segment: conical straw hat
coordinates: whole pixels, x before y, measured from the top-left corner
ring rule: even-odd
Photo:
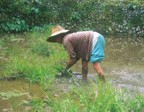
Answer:
[[[52,32],[51,36],[46,40],[49,42],[55,42],[55,39],[59,37],[60,38],[62,38],[63,35],[68,33],[69,31],[70,30],[65,30],[65,29],[58,25],[58,26],[52,28]]]

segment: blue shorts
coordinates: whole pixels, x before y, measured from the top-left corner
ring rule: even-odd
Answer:
[[[100,62],[104,59],[105,53],[104,54],[105,44],[105,40],[103,36],[101,35],[99,35],[97,42],[92,52],[91,53],[90,62],[92,63],[96,62]]]

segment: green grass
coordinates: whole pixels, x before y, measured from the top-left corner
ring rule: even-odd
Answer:
[[[24,74],[26,79],[33,83],[33,82],[37,82],[43,85],[43,86],[48,84],[49,81],[52,82],[51,80],[53,80],[54,76],[59,72],[53,67],[56,65],[61,65],[60,61],[61,62],[63,62],[64,58],[66,58],[66,54],[63,48],[58,44],[53,44],[46,42],[47,37],[43,34],[35,32],[34,32],[30,34],[28,34],[30,33],[19,36],[13,36],[7,37],[5,41],[1,42],[4,44],[2,47],[7,48],[8,60],[4,66],[3,62],[4,64],[4,60],[1,61],[3,61],[2,65],[3,63],[3,72],[4,73],[0,74],[2,76],[9,76],[13,74],[17,74],[21,73]]]
[[[120,112],[124,112],[124,107],[117,97],[116,92],[109,84],[107,85],[101,85],[101,84],[97,86],[95,84],[91,85],[93,84],[89,85],[85,85],[85,86],[80,88],[74,87],[70,92],[70,93],[65,96],[65,99],[60,99],[53,101],[52,108],[54,112],[60,111],[61,112],[108,112],[108,111],[112,112],[116,112],[118,109]]]
[[[0,55],[7,59],[0,59],[0,63],[3,69],[0,76],[10,76],[14,74],[18,74],[20,73],[24,74],[25,78],[31,83],[39,83],[44,91],[44,97],[40,98],[33,98],[29,101],[29,105],[31,108],[31,112],[44,112],[48,109],[54,112],[144,112],[144,95],[136,95],[136,97],[132,98],[127,95],[127,93],[120,89],[119,90],[114,87],[110,84],[102,84],[94,82],[85,83],[81,82],[79,88],[73,83],[68,83],[69,79],[64,79],[67,83],[59,83],[59,84],[70,87],[68,91],[62,92],[62,86],[56,85],[56,80],[55,76],[64,65],[67,58],[67,54],[63,47],[59,44],[55,44],[47,43],[46,40],[50,32],[47,31],[43,32],[38,32],[26,33],[22,35],[6,35],[4,39],[0,41],[2,50]]]
[[[38,102],[33,103],[33,109],[35,109],[38,107],[36,106],[38,103],[42,103],[41,105],[43,108],[48,107],[53,112],[143,112],[144,108],[143,109],[144,103],[144,96],[142,95],[138,95],[134,98],[128,97],[126,93],[125,92],[121,90],[117,90],[108,83],[106,85],[100,84],[96,85],[93,81],[93,83],[86,85],[88,84],[84,84],[84,86],[78,87],[73,85],[69,92],[61,94],[57,92],[58,96],[51,95],[54,96],[47,99],[39,99],[35,100]],[[46,100],[48,102],[43,102]]]

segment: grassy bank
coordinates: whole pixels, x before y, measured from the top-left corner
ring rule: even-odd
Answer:
[[[16,35],[7,35],[1,39],[1,53],[2,51],[1,59],[2,71],[0,75],[3,76],[7,76],[19,74],[24,74],[25,78],[32,82],[46,83],[50,77],[51,80],[57,72],[57,71],[54,67],[56,66],[54,65],[60,66],[61,62],[63,62],[64,58],[66,57],[64,49],[59,45],[57,44],[52,45],[52,44],[46,42],[47,36],[49,35],[48,32],[39,33],[35,32],[30,34]]]
[[[27,104],[30,108],[29,110],[32,112],[45,112],[49,111],[56,112],[144,112],[144,96],[138,93],[135,97],[131,97],[128,93],[124,91],[119,88],[113,87],[109,82],[106,84],[101,84],[97,82],[93,81],[86,82],[78,82],[81,86],[77,86],[73,80],[71,82],[70,78],[65,78],[59,79],[55,77],[58,72],[58,68],[64,67],[67,57],[67,53],[61,45],[48,43],[47,44],[46,39],[50,32],[45,31],[41,32],[25,33],[22,35],[5,35],[0,41],[0,67],[1,65],[0,71],[1,71],[0,75],[1,77],[5,76],[9,76],[23,74],[25,79],[27,79],[31,83],[39,83],[44,92],[44,96],[37,98],[33,97]],[[14,111],[19,111],[19,105],[15,105]],[[26,111],[26,107],[22,102],[23,107],[22,111]]]

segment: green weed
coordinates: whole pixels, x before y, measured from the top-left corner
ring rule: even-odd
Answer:
[[[42,98],[43,99],[37,98],[32,98],[30,103],[31,111],[41,112],[45,112],[47,108],[54,112],[130,112],[143,112],[144,102],[144,96],[140,95],[135,98],[131,99],[125,92],[120,89],[118,90],[109,83],[104,84],[92,82],[91,81],[86,83],[82,82],[78,88],[75,84],[68,82],[66,86],[70,85],[70,90],[65,93],[62,92],[61,88],[58,88],[57,92],[53,86],[56,81],[55,75],[63,70],[65,65],[65,60],[67,59],[67,55],[64,49],[61,45],[48,43],[46,42],[47,34],[46,32],[42,33],[34,32],[30,34],[26,34],[25,33],[26,37],[21,36],[25,39],[17,39],[18,37],[13,35],[7,43],[8,44],[4,43],[8,57],[8,61],[5,63],[4,67],[3,72],[5,76],[11,75],[15,73],[20,73],[24,74],[25,78],[31,83],[39,83],[44,91],[44,95],[45,94],[49,95],[48,99]],[[56,91],[57,95],[55,98],[53,95]],[[46,103],[50,101],[52,103]],[[3,43],[1,40],[0,43]]]
[[[18,36],[12,36],[7,43],[8,48],[7,50],[9,59],[6,65],[5,66],[4,74],[5,76],[9,76],[13,74],[21,73],[24,74],[25,78],[29,80],[32,83],[37,82],[41,84],[43,88],[48,88],[48,85],[52,84],[54,77],[59,71],[58,71],[54,68],[61,59],[61,57],[65,58],[66,56],[66,54],[63,48],[58,44],[53,44],[55,45],[46,42],[46,36],[40,33],[34,32],[30,34],[24,34],[26,35],[25,38],[22,34],[23,39],[24,40],[18,38],[21,38]],[[49,34],[48,30],[43,33],[45,34]],[[22,40],[23,41],[20,41],[18,40]]]
[[[138,112],[143,112],[144,110],[144,96],[140,95],[137,95],[135,98],[130,100],[129,103],[128,108],[129,106],[129,111]]]
[[[86,85],[80,88],[75,87],[71,89],[71,91],[67,94],[66,94],[64,98],[59,98],[53,101],[53,102],[51,105],[51,109],[55,112],[129,112],[127,111],[142,112],[143,110],[143,108],[144,96],[136,97],[136,99],[129,100],[129,97],[125,95],[125,93],[121,90],[117,90],[109,84],[107,83],[106,85],[102,84],[94,85],[96,84],[90,85]]]
[[[29,104],[31,107],[30,111],[33,112],[45,112],[45,107],[46,105],[43,100],[39,99],[36,99],[36,98],[32,100]]]
[[[44,43],[39,43],[32,46],[31,50],[32,52],[37,54],[41,56],[50,56],[50,55],[52,51],[51,50],[46,43],[42,42]]]

